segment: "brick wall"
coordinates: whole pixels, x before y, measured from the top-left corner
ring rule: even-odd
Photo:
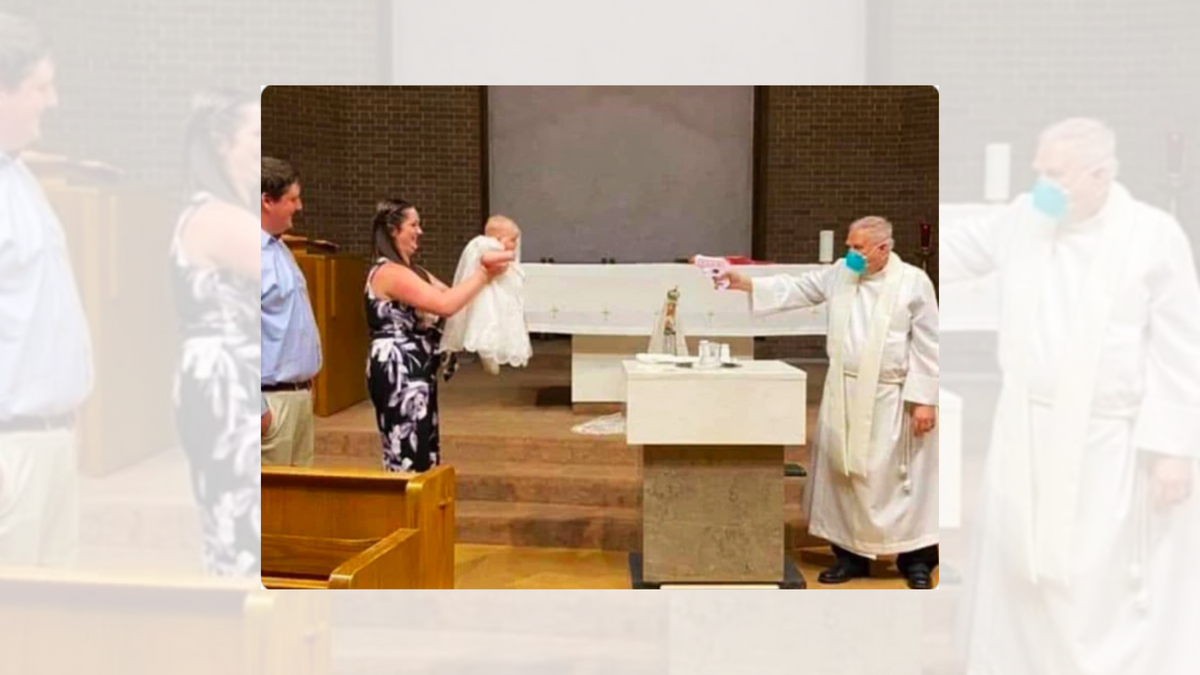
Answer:
[[[859,217],[872,214],[886,216],[894,225],[897,252],[912,264],[919,261],[919,223],[923,218],[936,226],[937,207],[938,117],[937,91],[931,87],[769,87],[758,97],[766,112],[760,115],[765,153],[760,159],[760,239],[755,250],[772,261],[783,263],[810,263],[818,260],[820,229],[835,230],[835,257],[842,256],[849,224]],[[773,358],[824,356],[823,338],[782,338],[762,341],[759,352]]]
[[[348,160],[348,145],[344,130],[344,120],[347,108],[338,88],[271,86],[263,92],[263,126],[262,155],[287,159],[300,172],[304,210],[294,220],[297,232],[346,244],[345,234],[339,226],[348,223],[353,203],[346,179]]]
[[[351,252],[371,255],[371,223],[378,199],[398,196],[418,206],[426,230],[417,260],[445,281],[452,277],[464,244],[481,231],[485,217],[482,191],[482,90],[477,87],[285,87],[270,87],[263,95],[263,153],[290,159],[304,177],[305,213],[297,222],[298,231],[334,240]]]

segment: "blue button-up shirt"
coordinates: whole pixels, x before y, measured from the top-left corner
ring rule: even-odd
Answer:
[[[304,277],[285,243],[263,231],[261,235],[262,372],[260,381],[263,385],[300,382],[313,378],[321,368],[322,360],[320,340]]]
[[[88,326],[76,287],[63,229],[36,179],[20,161],[0,151],[0,421],[24,416],[49,417],[74,411],[84,402],[93,385],[92,354]]]

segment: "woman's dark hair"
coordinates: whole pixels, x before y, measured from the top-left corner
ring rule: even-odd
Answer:
[[[403,199],[392,198],[382,200],[377,203],[377,210],[373,222],[373,240],[378,255],[394,263],[410,268],[428,283],[430,279],[428,272],[419,266],[410,264],[404,260],[395,247],[393,236],[407,217],[407,212],[416,208]]]
[[[256,195],[248,201],[235,188],[220,152],[220,143],[232,139],[246,120],[242,113],[247,107],[256,103],[258,99],[248,94],[224,89],[213,89],[201,92],[193,97],[185,138],[185,156],[188,193],[206,192],[226,202],[238,204],[250,210],[257,199]]]
[[[0,12],[0,87],[9,90],[15,89],[29,75],[39,61],[50,56],[50,43],[33,23],[18,16]]]

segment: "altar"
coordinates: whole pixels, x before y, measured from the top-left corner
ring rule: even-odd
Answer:
[[[621,363],[627,386],[627,444],[642,447],[642,551],[631,556],[631,571],[635,588],[654,588],[672,584],[760,584],[788,588],[804,588],[804,582],[786,555],[784,529],[784,447],[805,443],[807,373],[780,361],[742,361],[733,366],[701,371],[695,364],[650,364],[634,360]]]
[[[679,288],[678,324],[694,355],[699,338],[728,343],[735,358],[752,359],[754,337],[793,335],[824,335],[826,330],[826,311],[824,306],[761,317],[752,316],[747,293],[714,290],[712,283],[695,265],[668,264],[595,265],[579,264],[525,264],[525,314],[529,332],[572,335],[572,403],[615,403],[625,401],[625,378],[621,362],[645,351],[668,290]],[[826,265],[752,265],[733,268],[750,276],[797,275],[821,269]]]

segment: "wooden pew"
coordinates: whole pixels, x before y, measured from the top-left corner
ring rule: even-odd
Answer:
[[[337,539],[263,534],[261,544],[263,585],[270,589],[359,589],[418,588],[420,583],[419,565],[420,555],[418,530],[402,528],[381,539]]]
[[[147,578],[143,575],[116,576],[110,573],[29,568],[0,569],[0,659],[3,672],[24,675],[170,673],[174,675],[326,675],[331,672],[330,631],[331,614],[327,595],[265,592],[253,578],[239,581],[197,578]]]
[[[453,467],[443,466],[421,474],[398,474],[347,468],[322,469],[263,466],[262,471],[262,516],[264,584],[270,576],[271,582],[292,587],[375,587],[454,588],[455,483]]]
[[[350,254],[310,252],[293,249],[293,254],[306,280],[322,346],[323,365],[314,382],[313,394],[314,414],[322,417],[332,415],[367,399],[368,395],[364,375],[370,347],[363,292],[370,265],[369,260]]]

